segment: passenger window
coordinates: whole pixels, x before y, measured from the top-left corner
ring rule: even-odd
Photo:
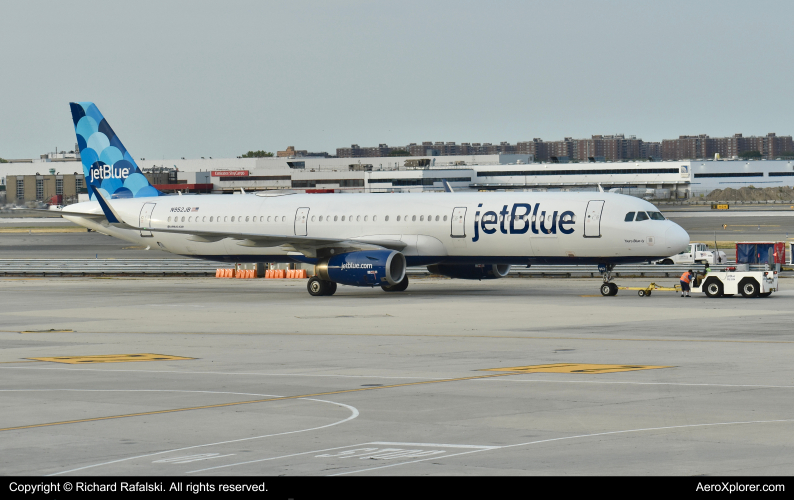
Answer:
[[[312,216],[311,221],[314,222],[315,220],[315,216]]]
[[[356,217],[356,221],[359,222],[360,222],[361,216],[359,215],[357,216]]]
[[[213,216],[210,216],[209,222],[213,222]]]
[[[364,218],[364,222],[367,222],[368,220],[368,216],[365,215]]]
[[[401,218],[402,217],[398,215],[396,220],[399,222]],[[388,221],[388,217],[387,215],[387,219]]]
[[[267,222],[271,222],[271,216],[268,216],[267,218]]]
[[[412,216],[412,221],[416,221],[416,216],[414,216],[416,215]]]
[[[170,215],[167,220],[169,222],[171,222],[171,218],[172,219]]]
[[[625,217],[624,220],[624,221],[629,222],[633,221],[635,216],[635,212],[628,212]]]
[[[443,218],[443,221],[447,221],[447,217],[446,214]]]
[[[652,220],[665,220],[664,216],[659,212],[648,212],[649,215]]]
[[[348,217],[348,221],[351,222],[353,221],[353,217],[352,215]]]
[[[249,216],[246,216],[245,221],[248,222],[249,222]]]
[[[435,221],[439,221],[439,217],[437,214],[435,217]]]
[[[638,212],[636,217],[636,221],[642,221],[647,220],[649,219],[648,215],[644,212]]]
[[[231,222],[234,222],[235,221],[235,217],[233,215],[231,218]]]
[[[334,221],[337,221],[338,220],[338,216],[334,216]]]
[[[420,217],[420,221],[424,221],[424,217],[422,214]]]
[[[282,216],[282,222],[285,222],[286,218],[285,216]]]
[[[345,221],[345,216],[342,216],[341,219],[341,221]],[[336,218],[335,219],[336,221]]]

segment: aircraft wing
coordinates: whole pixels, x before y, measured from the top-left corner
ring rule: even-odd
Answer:
[[[343,251],[360,250],[379,248],[401,250],[408,245],[400,240],[384,238],[325,238],[291,235],[277,235],[256,233],[202,230],[192,230],[177,228],[145,228],[127,223],[119,213],[112,208],[99,190],[91,186],[98,202],[108,223],[120,228],[187,235],[191,241],[202,242],[214,242],[228,238],[239,240],[238,245],[250,247],[281,247],[301,253],[308,257],[314,258],[318,256],[318,251],[335,249]]]
[[[153,232],[157,232],[187,235],[189,240],[199,242],[215,242],[226,238],[238,240],[238,245],[249,247],[276,247],[281,246],[313,258],[318,256],[318,251],[325,249],[332,249],[346,251],[371,249],[376,247],[397,250],[401,250],[408,245],[400,240],[374,237],[370,238],[365,237],[348,239],[344,238],[325,238],[305,236],[268,234],[245,232],[238,232],[178,229],[170,228],[155,228],[134,228]]]

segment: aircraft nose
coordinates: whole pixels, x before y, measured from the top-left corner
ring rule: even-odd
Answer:
[[[690,235],[680,226],[672,222],[672,226],[668,228],[665,234],[667,248],[671,251],[671,255],[687,249],[690,242]]]

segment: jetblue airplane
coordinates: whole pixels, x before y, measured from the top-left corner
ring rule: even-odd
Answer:
[[[151,185],[93,102],[70,103],[90,200],[63,208],[62,216],[89,229],[133,243],[157,247],[175,254],[223,262],[307,263],[316,266],[307,287],[311,296],[333,295],[338,285],[380,287],[386,291],[404,291],[408,285],[406,266],[427,266],[431,273],[462,279],[495,279],[505,277],[512,265],[551,264],[597,264],[604,275],[603,295],[613,295],[618,292],[608,273],[616,263],[645,263],[679,253],[689,245],[689,235],[678,225],[664,218],[655,205],[634,197],[602,192],[453,192],[402,194],[301,194],[269,191],[237,195],[165,196]]]

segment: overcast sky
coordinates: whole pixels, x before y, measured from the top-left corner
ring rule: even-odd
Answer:
[[[0,28],[0,158],[30,158],[57,148],[71,150],[76,142],[68,102],[94,101],[135,158],[235,157],[249,150],[295,148],[335,153],[335,148],[349,146],[403,145],[420,141],[499,142],[623,133],[654,141],[686,134],[791,135],[794,32],[794,2],[684,1],[401,1],[134,1],[3,1]]]

